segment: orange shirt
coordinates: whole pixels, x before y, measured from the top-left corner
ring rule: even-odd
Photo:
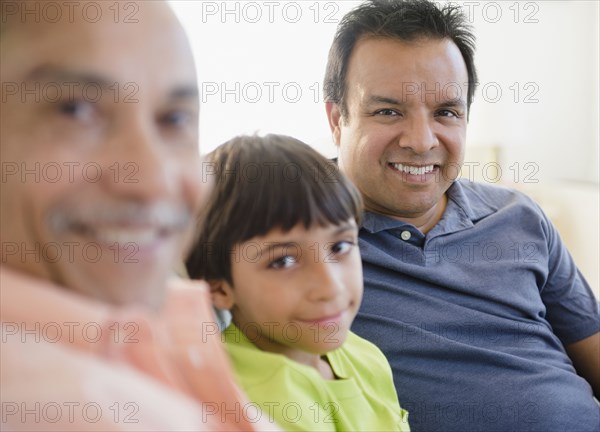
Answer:
[[[172,279],[167,300],[162,312],[156,314],[144,308],[120,308],[80,296],[42,280],[37,279],[0,266],[0,320],[2,324],[0,358],[0,395],[2,406],[0,424],[2,430],[196,430],[229,431],[277,430],[277,426],[246,399],[235,384],[228,360],[221,343],[219,330],[214,320],[206,286],[201,282]]]

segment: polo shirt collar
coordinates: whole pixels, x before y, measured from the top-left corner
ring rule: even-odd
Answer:
[[[431,235],[436,235],[453,232],[472,227],[474,223],[495,212],[498,209],[491,205],[475,191],[470,191],[468,197],[466,189],[471,189],[465,184],[466,180],[460,180],[454,182],[447,191],[448,203],[442,219],[438,223],[430,232]],[[361,228],[371,233],[376,233],[382,231],[405,228],[413,225],[387,216],[365,211]]]

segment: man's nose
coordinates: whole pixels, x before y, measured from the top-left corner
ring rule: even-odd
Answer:
[[[412,149],[415,153],[420,154],[426,153],[439,145],[439,141],[433,129],[433,118],[430,118],[424,114],[420,114],[407,119],[404,123],[404,127],[399,137],[398,142],[400,147]]]
[[[177,172],[172,159],[168,153],[169,149],[161,140],[159,133],[153,126],[151,119],[145,119],[139,116],[114,128],[104,151],[103,159],[106,172],[103,175],[103,179],[112,191],[123,198],[136,200],[142,202],[149,202],[160,199],[164,199],[174,192],[176,186]]]

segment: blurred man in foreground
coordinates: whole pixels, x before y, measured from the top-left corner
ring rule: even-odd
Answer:
[[[2,337],[1,362],[2,430],[252,430],[262,414],[250,410],[234,384],[227,361],[221,349],[204,285],[172,279],[172,271],[181,262],[195,216],[207,191],[202,183],[198,150],[198,93],[192,56],[184,32],[164,2],[1,2],[0,44],[2,91],[0,126],[2,174],[1,191],[1,305]]]

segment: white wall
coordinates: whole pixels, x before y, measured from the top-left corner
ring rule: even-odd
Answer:
[[[515,166],[512,172],[506,173],[512,181],[517,164],[535,163],[539,170],[534,177],[541,181],[564,179],[599,182],[599,134],[598,130],[599,108],[598,64],[599,40],[598,28],[599,6],[598,1],[568,1],[520,2],[509,1],[495,3],[501,4],[502,18],[494,24],[496,7],[487,7],[488,19],[482,19],[483,6],[476,9],[475,31],[478,37],[477,62],[481,83],[473,109],[469,133],[469,144],[494,144],[500,146],[503,167]],[[502,96],[495,103],[497,87],[502,90]],[[514,22],[517,7],[519,11],[519,22]]]
[[[545,211],[559,231],[562,238],[565,242],[581,271],[594,291],[596,296],[600,301],[600,252],[598,243],[600,238],[600,186],[587,183],[563,181],[559,183],[552,182],[545,184],[533,184],[525,185],[524,191],[541,204]]]
[[[323,149],[331,142],[324,112],[321,89],[327,55],[337,24],[345,12],[360,2],[266,1],[249,2],[227,1],[182,1],[172,3],[190,34],[197,60],[201,89],[206,89],[201,115],[201,148],[207,152],[238,133],[269,132],[290,134]],[[263,17],[253,24],[257,9]],[[219,88],[217,94],[210,94],[214,84]],[[262,97],[256,98],[256,87],[262,92]],[[301,91],[301,97],[297,97],[297,90]],[[233,89],[235,94],[226,93]]]
[[[491,158],[498,161],[501,171],[475,169],[474,178],[511,184],[522,189],[533,190],[544,208],[553,214],[564,238],[593,284],[598,289],[598,199],[600,145],[599,130],[599,1],[509,1],[455,1],[470,15],[478,40],[476,58],[480,84],[472,109],[467,146],[467,161],[484,163]],[[321,88],[328,51],[338,20],[359,1],[171,1],[190,35],[197,62],[203,101],[201,115],[201,150],[209,151],[235,135],[243,133],[284,133],[300,138],[328,155],[334,155],[323,106]]]

